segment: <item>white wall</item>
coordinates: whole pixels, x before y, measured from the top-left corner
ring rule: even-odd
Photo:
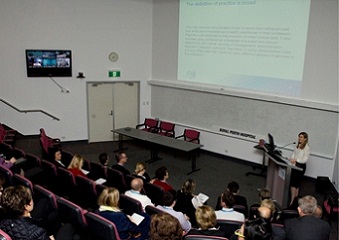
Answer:
[[[0,1],[0,34],[0,83],[0,98],[12,104],[21,110],[28,109],[41,109],[57,117],[60,121],[53,120],[40,114],[31,113],[25,114],[17,112],[0,102],[0,121],[6,123],[25,134],[38,134],[40,127],[44,127],[49,135],[59,137],[64,141],[87,139],[87,114],[86,81],[140,81],[140,120],[150,114],[150,90],[146,81],[151,78],[152,50],[152,0],[127,1],[123,0],[100,0],[96,1],[88,0],[46,0],[42,1],[36,0],[25,1],[21,0]],[[48,78],[26,78],[25,49],[71,49],[73,56],[73,77],[67,78],[53,78],[62,86],[69,89],[70,93],[61,93],[60,89]],[[108,79],[107,74],[108,69],[121,69],[121,79]],[[119,60],[113,63],[108,60],[108,54],[113,51],[119,53]],[[84,72],[86,79],[76,79],[78,72]]]
[[[284,110],[275,109],[271,113],[281,120],[274,122],[269,122],[265,114],[262,118],[252,122],[252,128],[249,128],[252,118],[242,119],[222,116],[228,114],[236,116],[243,115],[237,111],[236,101],[212,101],[220,99],[214,95],[223,95],[223,90],[214,89],[210,91],[210,86],[179,82],[177,78],[177,46],[179,19],[179,0],[166,0],[162,1],[154,1],[153,18],[153,55],[152,80],[148,83],[152,84],[152,116],[174,121],[183,126],[178,128],[178,133],[186,127],[195,128],[201,131],[201,141],[205,149],[213,152],[234,157],[255,163],[261,163],[262,155],[253,149],[255,142],[220,135],[210,127],[214,124],[223,127],[250,133],[265,134],[271,132],[278,140],[277,145],[282,146],[294,140],[299,132],[305,130],[311,133],[312,140],[315,144],[311,146],[312,153],[307,168],[306,175],[311,177],[328,176],[334,180],[338,175],[334,173],[337,167],[337,151],[333,150],[338,142],[338,126],[327,125],[326,121],[338,121],[338,36],[338,0],[311,0],[310,19],[309,23],[303,80],[303,93],[301,99],[281,99],[275,95],[271,103],[287,103]],[[300,113],[295,114],[290,118],[293,111],[289,113],[288,106],[314,109],[316,113],[305,116]],[[328,110],[332,118],[309,125],[310,119],[315,120]],[[199,100],[201,108],[191,107],[197,105],[197,99],[193,98],[191,94],[204,92],[208,97]],[[252,106],[252,97],[243,92],[240,96],[244,96],[241,106]],[[227,112],[215,111],[215,115],[211,116],[209,109],[221,109],[231,103],[233,108]],[[270,113],[270,109],[249,109],[248,114],[253,113],[256,117],[260,111]],[[238,96],[235,91],[224,89],[230,92],[229,96]],[[166,95],[158,92],[159,87],[165,89]],[[173,116],[172,112],[179,112],[183,117]],[[291,150],[285,150],[287,156],[291,155]],[[260,96],[257,98],[265,100],[266,96]],[[177,90],[182,94],[178,97]],[[254,125],[261,122],[261,126]],[[259,131],[254,131],[260,128],[264,128]],[[182,87],[181,84],[190,86]]]

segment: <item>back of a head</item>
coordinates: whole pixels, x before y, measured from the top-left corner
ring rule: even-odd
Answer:
[[[225,203],[228,208],[232,208],[235,202],[235,199],[233,194],[227,190],[222,194],[221,200],[224,204]]]
[[[160,167],[156,170],[155,175],[155,177],[159,180],[164,180],[165,177],[167,173],[167,168],[163,166],[161,167]]]
[[[154,215],[153,214],[150,226],[150,235],[152,240],[178,240],[182,239],[183,231],[179,222],[178,219],[167,213],[159,213]]]
[[[240,188],[238,183],[234,181],[230,182],[228,185],[228,189],[231,193],[236,194],[238,193],[239,189]]]
[[[119,163],[122,158],[123,155],[126,155],[126,153],[122,151],[119,151],[119,152],[115,154],[115,158],[117,163]]]
[[[146,169],[146,167],[144,163],[142,162],[138,162],[136,165],[135,169],[135,173],[137,174]]]
[[[101,153],[99,156],[99,161],[101,165],[106,165],[107,163],[108,158],[108,154],[106,153]]]
[[[260,206],[269,208],[272,214],[274,214],[276,211],[274,201],[270,199],[264,199],[263,201],[262,199]]]
[[[141,190],[143,187],[143,180],[139,178],[134,178],[131,182],[131,188],[136,191],[141,191]]]
[[[27,187],[20,185],[16,186],[11,186],[5,189],[2,195],[1,200],[1,204],[4,209],[5,209],[7,217],[10,218],[17,218],[22,217],[25,212],[25,205],[29,205],[32,199],[32,196],[30,191]]]
[[[106,206],[118,208],[118,206],[120,195],[119,191],[115,188],[111,187],[109,188],[105,188],[100,195],[98,199],[98,205],[101,206]]]
[[[298,210],[300,215],[313,215],[316,210],[317,206],[317,201],[314,197],[310,195],[306,195],[298,200],[298,204],[299,204]]]
[[[195,215],[198,226],[203,230],[207,230],[216,226],[217,221],[216,219],[216,215],[214,210],[212,207],[205,205],[198,207],[195,212]]]
[[[74,155],[68,167],[68,168],[72,168],[72,169],[74,168],[81,169],[83,160],[83,157],[80,155],[76,155],[78,154]]]
[[[270,190],[269,190],[265,188],[261,189],[259,192],[259,196],[261,200],[268,199],[272,198],[271,197],[271,193]]]
[[[244,235],[246,240],[271,240],[272,238],[272,227],[270,223],[265,220],[261,218],[257,218],[251,221],[246,221],[244,227]]]
[[[183,193],[187,194],[185,195],[189,195],[193,194],[193,193],[195,189],[196,185],[195,181],[191,179],[187,179],[183,184],[181,189]]]
[[[169,192],[165,192],[162,198],[164,206],[171,206],[176,199],[176,195],[173,193]]]

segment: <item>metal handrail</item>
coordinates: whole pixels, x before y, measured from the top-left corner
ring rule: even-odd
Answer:
[[[3,99],[0,98],[0,101],[17,111],[21,113],[27,113],[36,112],[40,112],[50,117],[54,120],[60,121],[60,119],[49,113],[43,110],[39,109],[23,110],[21,110],[16,107]]]

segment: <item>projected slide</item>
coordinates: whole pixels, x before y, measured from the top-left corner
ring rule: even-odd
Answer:
[[[180,0],[179,27],[178,70],[178,80],[190,81],[228,87],[232,89],[244,89],[256,92],[263,92],[288,96],[299,96],[302,84],[310,5],[310,0],[238,0],[208,0],[204,1],[188,0]]]

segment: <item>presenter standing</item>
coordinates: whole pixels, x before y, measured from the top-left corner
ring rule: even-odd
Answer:
[[[303,169],[302,171],[292,169],[291,178],[291,185],[290,189],[291,193],[291,200],[290,204],[292,204],[294,198],[298,196],[301,183],[301,181],[305,173],[306,169],[306,162],[308,161],[310,153],[310,149],[308,143],[308,134],[305,132],[300,132],[298,136],[298,143],[290,159],[290,162],[295,166],[299,167]]]

